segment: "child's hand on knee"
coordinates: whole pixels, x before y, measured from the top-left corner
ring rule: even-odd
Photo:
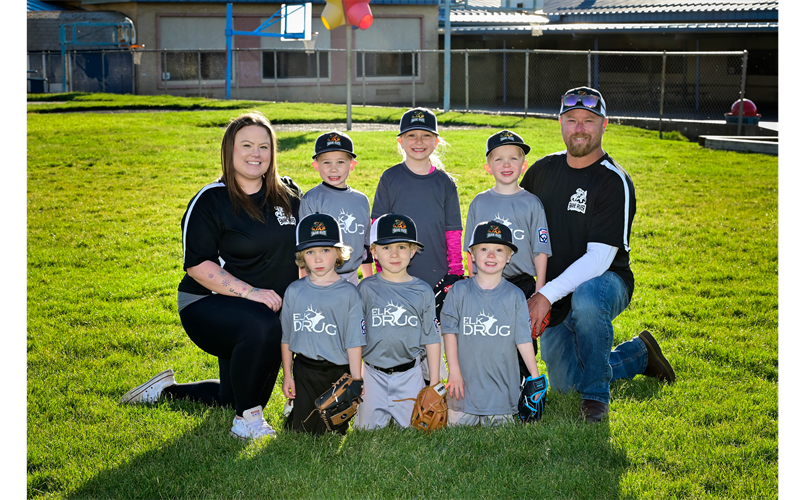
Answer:
[[[292,376],[286,376],[283,381],[282,390],[287,399],[294,399],[296,394],[295,387],[295,382]]]

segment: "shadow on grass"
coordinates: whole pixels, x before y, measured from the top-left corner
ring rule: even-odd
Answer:
[[[119,467],[102,471],[70,494],[67,498],[235,498],[326,498],[344,496],[352,498],[409,498],[418,497],[471,498],[619,498],[620,480],[628,464],[625,452],[613,446],[607,421],[593,426],[577,420],[578,398],[571,395],[551,396],[548,413],[540,423],[525,425],[515,424],[494,428],[447,428],[429,435],[393,426],[374,431],[351,430],[346,437],[331,435],[316,437],[281,431],[277,439],[245,444],[228,436],[232,415],[229,409],[189,406],[185,403],[167,403],[163,409],[204,413],[200,422],[173,441],[154,446],[142,453],[130,452],[132,458]],[[136,449],[138,442],[119,444],[120,449]]]

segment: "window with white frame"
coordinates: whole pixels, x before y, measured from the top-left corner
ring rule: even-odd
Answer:
[[[317,52],[312,49],[325,49],[330,48],[330,32],[324,26],[320,18],[312,18],[312,40],[308,42],[285,40],[275,37],[261,37],[262,59],[262,79],[272,81],[275,77],[279,80],[314,80],[318,78],[322,80],[330,80],[330,52]],[[268,31],[279,33],[279,23],[271,26]],[[288,50],[286,49],[308,49],[306,50]]]
[[[163,61],[163,79],[173,81],[224,81],[226,77],[226,38],[225,34],[226,18],[220,17],[162,16],[160,20],[160,44],[162,49],[167,49]]]
[[[398,52],[366,52],[365,55],[358,52],[355,61],[357,77],[362,79],[365,67],[366,78],[378,78],[391,79],[405,77],[419,76],[420,72],[417,52],[421,47],[421,18],[375,18],[370,30],[355,30],[355,49],[393,50]]]

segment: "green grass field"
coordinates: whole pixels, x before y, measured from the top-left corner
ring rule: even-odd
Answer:
[[[615,320],[616,343],[649,328],[676,369],[678,380],[671,386],[643,377],[614,383],[610,418],[600,425],[584,425],[577,420],[579,395],[549,392],[545,418],[538,424],[490,429],[447,429],[430,436],[394,428],[318,438],[281,432],[276,440],[245,444],[228,437],[233,411],[191,403],[164,401],[152,406],[120,406],[119,395],[159,371],[172,366],[181,382],[217,377],[217,361],[194,346],[184,333],[176,308],[176,287],[182,275],[180,221],[190,197],[219,175],[218,151],[224,124],[244,107],[257,107],[274,122],[344,122],[344,106],[75,95],[50,97],[67,103],[29,104],[27,119],[27,492],[29,498],[685,498],[778,498],[778,162],[776,157],[711,151],[689,142],[660,140],[655,132],[610,125],[603,146],[631,175],[638,193],[631,252],[637,287],[631,306]],[[473,130],[445,130],[441,136],[450,143],[444,162],[458,181],[463,215],[475,193],[492,186],[482,168],[485,140],[495,129]],[[556,121],[450,113],[439,116],[440,123],[514,129],[532,146],[530,161],[564,148]],[[381,171],[398,161],[394,132],[351,132],[359,157],[350,184],[372,198]],[[307,190],[320,181],[309,164],[316,132],[280,133],[280,169]],[[355,107],[354,121],[397,123],[402,109]],[[130,110],[150,107],[193,110],[152,113],[68,113],[76,108]],[[280,428],[283,402],[278,384],[268,408],[269,423]]]

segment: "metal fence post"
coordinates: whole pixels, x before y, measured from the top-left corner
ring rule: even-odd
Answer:
[[[527,116],[528,112],[528,97],[529,75],[529,54],[526,49],[525,56],[525,69],[524,74],[525,72],[524,95],[524,116],[528,117]]]
[[[415,101],[416,103],[416,52],[412,51],[411,55],[413,60],[411,60],[412,64],[412,108],[416,107]]]
[[[317,92],[318,102],[321,102],[321,98],[320,75],[320,51],[318,48],[316,51],[316,74]]]
[[[101,50],[101,57],[102,73],[101,71],[102,77],[102,92],[105,93],[105,51]]]
[[[742,123],[744,108],[745,86],[747,68],[748,56],[748,51],[744,50],[742,58],[742,75],[740,95],[739,113],[737,135],[740,136],[742,129]]]
[[[346,31],[346,104],[346,130],[351,132],[352,128],[352,51],[352,30],[350,26],[347,26]]]
[[[45,93],[49,93],[49,81],[47,69],[46,57],[45,52],[42,52],[42,58],[43,78],[45,78],[44,87],[43,89]]]
[[[235,49],[234,54],[234,60],[235,64],[233,69],[236,86],[236,98],[241,99],[242,97],[239,90],[239,67],[240,69],[239,62],[239,50]]]
[[[279,102],[278,85],[278,73],[277,52],[275,48],[273,52],[274,77],[275,99],[276,102]]]
[[[167,81],[165,77],[167,72],[167,49],[163,49],[163,51],[161,55],[162,61],[161,75],[162,79],[163,86],[166,95],[168,94]]]
[[[451,72],[451,29],[450,14],[451,0],[445,0],[444,19],[444,65],[444,89],[443,104],[444,112],[450,111]]]
[[[135,52],[130,50],[130,51],[132,58],[132,67],[131,65],[132,73],[132,84],[131,91],[132,95],[136,95],[136,71],[135,56]]]
[[[663,50],[662,62],[661,85],[660,103],[659,114],[659,136],[662,140],[662,126],[664,98],[665,89],[666,73],[666,54]]]
[[[588,87],[592,87],[591,76],[591,52],[588,48],[587,59],[587,85]]]
[[[469,62],[468,55],[468,50],[465,49],[465,111],[469,112],[469,75],[468,66]]]
[[[365,55],[366,55],[365,51],[366,50],[362,51],[362,85],[363,105],[365,108],[366,104],[366,80],[365,59]]]
[[[198,89],[199,97],[203,96],[202,95],[201,66],[201,53],[200,49],[201,48],[197,49],[197,63],[198,85]]]

